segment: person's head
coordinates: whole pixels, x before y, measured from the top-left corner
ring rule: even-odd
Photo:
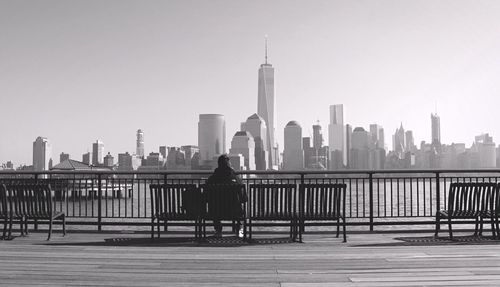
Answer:
[[[228,156],[226,154],[222,154],[218,159],[218,167],[221,168],[230,168],[231,166],[230,160]]]

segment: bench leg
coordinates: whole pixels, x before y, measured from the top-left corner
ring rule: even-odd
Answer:
[[[247,239],[247,223],[245,218],[243,221],[243,239],[246,243]]]
[[[12,229],[13,221],[12,217],[10,217],[9,224],[9,228],[7,238],[10,239],[12,238]]]
[[[337,225],[336,238],[340,237],[339,236],[340,226],[340,216],[337,220]]]
[[[453,238],[452,225],[451,216],[448,217],[448,222],[449,236],[450,240],[454,240]]]
[[[304,224],[305,226],[305,221],[303,220],[299,220],[299,224],[297,225],[299,225],[297,229],[298,229],[298,235],[299,239],[298,241],[302,243],[303,242],[302,239],[302,233],[303,233],[305,229]]]
[[[51,237],[52,229],[53,222],[52,217],[49,221],[49,231],[47,241],[49,241]]]
[[[64,213],[62,216],[62,218],[63,232],[63,236],[66,236],[66,217]]]
[[[252,221],[253,220],[249,219],[248,224],[248,233],[249,241],[252,241]]]
[[[495,225],[494,217],[492,215],[490,219],[491,221],[492,237],[495,238],[496,238],[497,234],[497,231]]]
[[[483,223],[481,219],[481,222],[480,221],[479,217],[478,219],[477,217],[475,220],[475,225],[474,236],[477,236],[482,234],[482,225]],[[482,223],[481,224],[481,226],[479,226],[479,223]]]
[[[496,229],[495,227],[497,234],[496,239],[499,239],[500,237],[500,227],[498,223],[498,214],[496,214],[494,215],[495,219],[495,225]]]
[[[154,217],[152,217],[151,220],[151,239],[154,239],[155,227]]]
[[[346,237],[346,224],[345,217],[342,219],[343,223],[343,241],[344,243],[347,242]]]
[[[7,217],[5,218],[4,219],[4,225],[1,240],[2,238],[2,240],[6,238],[6,235],[8,223]]]
[[[436,221],[435,232],[434,237],[436,237],[437,239],[438,235],[438,234],[440,230],[440,216],[439,212],[437,213],[436,214]]]

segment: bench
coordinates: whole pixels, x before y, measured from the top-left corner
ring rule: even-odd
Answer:
[[[495,198],[498,198],[498,186],[496,183],[478,182],[456,182],[450,184],[448,195],[447,209],[438,210],[436,213],[436,218],[435,237],[438,237],[440,229],[441,219],[447,219],[449,232],[449,239],[453,240],[452,219],[475,219],[475,229],[474,236],[482,232],[483,218],[491,218],[492,232],[495,238],[496,232],[495,222],[498,222],[498,207],[494,205]],[[481,224],[481,231],[479,231],[479,224]]]
[[[343,242],[346,242],[346,222],[345,218],[346,200],[346,184],[332,183],[323,183],[319,184],[313,183],[308,184],[299,184],[299,222],[300,226],[298,235],[299,237],[299,241],[302,242],[302,234],[305,229],[305,221],[320,221],[322,222],[335,221],[337,228],[336,237],[339,238],[340,222],[342,220],[343,234]]]
[[[199,239],[201,236],[200,220],[203,213],[204,207],[200,189],[193,184],[150,184],[151,222],[151,238],[154,239],[155,225],[157,228],[157,237],[160,238],[160,222],[164,223],[165,228],[168,228],[168,221],[189,221],[194,222],[195,230],[195,238]]]
[[[49,184],[39,183],[31,183],[29,184],[13,184],[3,185],[2,189],[5,191],[2,205],[7,208],[7,212],[3,211],[3,216],[7,215],[9,223],[8,234],[7,238],[11,238],[12,230],[13,220],[20,220],[20,225],[21,235],[28,234],[28,224],[29,220],[33,220],[37,222],[40,220],[45,220],[49,221],[49,227],[47,240],[50,240],[52,232],[52,228],[54,220],[61,220],[63,227],[63,235],[66,235],[65,220],[65,213],[61,211],[55,211],[53,207],[53,202],[52,191]],[[5,225],[6,219],[4,219],[4,231],[3,236],[5,239]]]
[[[206,203],[206,212],[202,215],[203,237],[206,238],[206,220],[217,221],[227,220],[232,222],[239,221],[243,226],[243,237],[246,241],[247,234],[245,201],[247,203],[247,197],[244,184],[204,184],[199,187],[201,187],[204,199]]]
[[[249,240],[252,240],[252,228],[254,221],[286,221],[290,223],[290,237],[294,242],[297,238],[298,228],[298,205],[297,184],[250,184],[248,196],[249,200],[248,209],[248,218]]]

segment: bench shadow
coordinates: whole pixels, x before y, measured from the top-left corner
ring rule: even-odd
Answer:
[[[107,238],[102,241],[72,242],[52,242],[42,243],[39,245],[56,246],[122,246],[145,247],[235,247],[257,245],[265,245],[288,244],[297,243],[287,238],[264,238],[252,239],[252,241],[246,241],[236,236],[230,236],[221,238],[209,237],[200,241],[195,240],[193,237],[179,237],[161,238],[152,240],[150,237],[134,238],[121,237],[113,238]]]
[[[454,240],[450,240],[449,237],[439,237],[435,238],[434,236],[412,237],[397,237],[393,238],[395,242],[382,243],[364,244],[358,244],[352,246],[361,247],[377,247],[400,246],[435,246],[458,245],[500,245],[500,240],[496,239],[491,236],[477,236],[471,235],[469,236],[454,236]]]

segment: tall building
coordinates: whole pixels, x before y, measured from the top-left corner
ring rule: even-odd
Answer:
[[[93,142],[92,155],[92,165],[97,166],[101,165],[103,164],[104,150],[104,144],[102,141],[98,140],[94,143]]]
[[[369,139],[368,132],[361,127],[356,127],[352,133],[352,141],[350,165],[350,169],[369,169]]]
[[[385,149],[385,148],[384,128],[377,124],[371,124],[370,127],[370,145],[374,148],[378,148]]]
[[[477,147],[479,158],[478,168],[496,168],[496,147],[492,137],[487,133],[475,137],[475,144]]]
[[[284,130],[284,141],[283,164],[283,168],[286,170],[302,170],[304,167],[304,156],[302,136],[302,130],[300,125],[295,121],[290,121],[286,126]]]
[[[34,171],[43,171],[51,169],[52,161],[51,157],[52,155],[52,150],[50,142],[47,138],[41,137],[39,135],[33,143],[33,165]]]
[[[195,157],[196,154],[199,153],[199,149],[197,146],[189,145],[184,145],[186,146],[181,146],[181,150],[184,152],[185,156],[185,165],[191,167],[193,166],[193,160],[196,160]],[[195,163],[196,166],[199,163]]]
[[[436,114],[431,114],[431,132],[432,130],[431,144],[436,145],[436,146],[441,144],[440,122],[440,117]]]
[[[104,158],[104,166],[109,167],[113,167],[114,165],[114,158],[110,153],[109,151],[108,153]]]
[[[159,149],[159,153],[164,157],[162,158],[167,158],[168,150],[167,151],[167,146],[160,146]]]
[[[267,129],[266,124],[264,119],[257,114],[254,114],[247,118],[246,122],[242,123],[242,130],[250,132],[254,139],[255,145],[255,164],[257,170],[264,170],[272,168],[268,163],[270,163],[268,160],[268,154],[269,154],[267,142]]]
[[[396,154],[399,159],[403,159],[406,150],[405,131],[401,122],[400,128],[396,129],[396,131],[393,137],[393,150]]]
[[[70,155],[66,153],[62,152],[60,155],[60,161],[59,161],[60,163],[64,161],[69,159],[70,157]]]
[[[341,168],[347,164],[346,160],[347,154],[346,154],[344,130],[343,109],[342,103],[337,105],[331,105],[330,108],[329,138],[330,165],[330,169],[337,169]]]
[[[345,167],[350,168],[350,162],[351,154],[350,156],[352,144],[352,136],[353,132],[352,127],[350,124],[346,124],[345,127],[345,137],[346,135],[345,146],[346,163]]]
[[[144,133],[140,128],[138,131],[137,129],[136,147],[136,155],[139,157],[144,158]]]
[[[88,165],[90,165],[91,153],[89,152],[85,153],[82,156],[82,162]]]
[[[313,148],[317,150],[321,149],[323,145],[323,138],[321,128],[318,121],[318,124],[314,125],[313,126]]]
[[[255,170],[255,143],[252,135],[247,131],[239,131],[235,133],[231,142],[230,155],[236,155],[241,154],[244,158],[244,166],[246,170]]]
[[[200,152],[200,162],[206,161],[213,162],[215,158],[222,154],[226,152],[226,145],[225,141],[226,137],[226,133],[225,120],[223,115],[217,114],[199,114],[198,131],[198,145]],[[203,165],[205,164],[199,163]]]
[[[267,37],[266,40],[265,63],[260,65],[258,73],[258,105],[257,112],[265,121],[267,129],[267,133],[266,137],[267,141],[268,159],[269,167],[270,165],[275,170],[279,164],[279,159],[276,142],[275,141],[275,125],[277,122],[275,99],[274,78],[274,69],[270,63],[268,63],[267,48]]]
[[[415,147],[413,133],[411,130],[409,130],[405,132],[405,134],[406,148],[405,148],[407,152],[414,152],[416,149],[416,145]]]

